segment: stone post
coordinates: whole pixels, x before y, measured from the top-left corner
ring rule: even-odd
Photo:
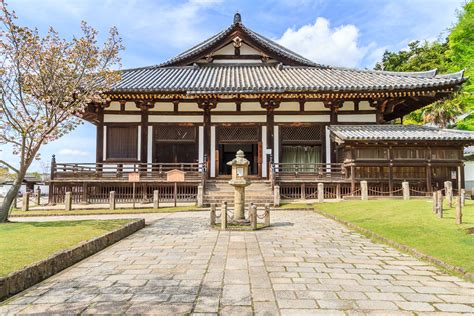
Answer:
[[[368,200],[368,188],[367,181],[363,180],[365,181],[360,181],[361,196],[361,200]]]
[[[22,211],[28,211],[29,209],[29,194],[28,192],[24,192],[23,194],[22,203]]]
[[[115,210],[116,208],[115,191],[110,191],[109,194],[109,209],[111,210]]]
[[[154,209],[158,209],[159,207],[159,192],[158,190],[154,190],[153,193],[153,207]]]
[[[437,193],[437,213],[439,218],[443,218],[443,195],[441,190],[440,189]]]
[[[403,200],[409,200],[410,198],[410,196],[409,183],[405,181],[403,182],[402,183],[402,188],[403,196]]]
[[[450,181],[445,181],[444,183],[445,193],[446,199],[447,197],[448,204],[450,208],[453,206],[453,195],[452,182]]]
[[[202,207],[203,205],[203,196],[204,192],[203,187],[202,185],[198,185],[197,192],[197,205],[198,207]]]
[[[320,203],[324,202],[324,184],[322,183],[318,183],[317,190],[318,202]]]
[[[211,204],[210,215],[210,225],[213,226],[215,225],[216,221],[216,206],[215,204]]]
[[[245,188],[241,186],[235,186],[234,201],[234,220],[244,220],[245,218]]]
[[[460,191],[461,197],[461,205],[464,206],[465,206],[465,189],[461,189]]]
[[[38,207],[41,203],[41,191],[39,187],[38,187],[36,191],[36,196],[35,194],[36,201],[36,205],[38,205]]]
[[[274,199],[274,203],[273,203],[275,207],[281,206],[280,205],[280,198],[281,200],[280,191],[280,187],[279,185],[275,185],[274,188],[274,193],[273,197]]]
[[[459,196],[456,196],[456,224],[462,224],[462,199],[461,195],[457,195]]]
[[[432,210],[435,215],[437,212],[437,191],[433,191],[432,194]]]
[[[71,211],[72,209],[72,192],[69,192],[69,191],[65,193],[65,210],[67,211]]]
[[[338,182],[338,184],[336,184],[336,198],[337,200],[341,200],[341,186]]]
[[[265,217],[264,221],[265,226],[270,226],[270,208],[269,204],[265,204]]]
[[[257,223],[258,219],[257,214],[257,207],[256,205],[252,205],[251,210],[251,226],[252,230],[256,230],[257,228]]]
[[[221,230],[226,230],[227,226],[227,202],[223,202],[221,210]]]

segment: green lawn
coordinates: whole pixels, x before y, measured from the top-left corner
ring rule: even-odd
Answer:
[[[73,247],[83,241],[89,240],[93,238],[104,234],[120,227],[131,220],[88,220],[86,221],[61,221],[39,222],[13,222],[0,224],[0,277],[22,268],[35,262],[40,261],[61,250]]]
[[[87,215],[110,214],[132,214],[155,213],[167,213],[188,211],[195,210],[207,210],[209,209],[204,209],[193,206],[180,206],[178,207],[166,207],[155,209],[150,208],[122,209],[111,210],[107,209],[98,209],[80,210],[82,209],[68,211],[62,210],[37,210],[23,211],[19,209],[14,209],[11,214],[11,216],[33,216],[56,215]]]
[[[315,208],[336,216],[338,218],[355,224],[361,227],[372,231],[384,237],[416,249],[424,254],[433,256],[449,264],[462,267],[469,272],[474,272],[474,234],[468,234],[468,229],[474,227],[474,202],[469,200],[463,210],[463,225],[455,225],[455,209],[445,209],[444,218],[440,219],[432,212],[432,205],[430,200],[412,200],[408,201],[396,200],[374,200],[372,201],[346,201],[339,203],[328,203],[316,204]]]

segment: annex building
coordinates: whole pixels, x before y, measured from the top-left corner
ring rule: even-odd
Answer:
[[[325,183],[325,194],[327,198],[360,194],[359,185],[361,180],[369,181],[369,195],[400,195],[401,181],[409,181],[414,195],[426,195],[449,179],[456,189],[463,178],[463,147],[474,143],[471,133],[418,126],[395,125],[393,121],[413,111],[450,95],[466,80],[462,72],[440,75],[433,71],[405,73],[349,69],[316,64],[246,27],[237,13],[232,24],[226,29],[173,58],[160,64],[141,68],[123,70],[121,80],[109,93],[111,102],[104,107],[91,104],[82,117],[97,126],[96,163],[64,162],[53,161],[50,194],[51,203],[58,203],[64,200],[64,192],[71,191],[75,202],[93,203],[107,201],[109,191],[115,191],[118,202],[130,201],[132,194],[128,173],[140,172],[137,190],[143,200],[150,200],[154,191],[158,190],[161,201],[212,203],[225,199],[232,193],[226,189],[230,171],[226,163],[234,157],[237,150],[242,149],[250,163],[249,172],[254,184],[248,188],[248,202],[271,202],[276,193],[283,199],[315,199],[317,183]],[[170,175],[170,170],[180,170],[182,176]]]

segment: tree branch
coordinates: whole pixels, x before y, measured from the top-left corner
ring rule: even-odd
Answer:
[[[4,160],[0,160],[0,164],[2,164],[9,168],[10,169],[12,169],[15,173],[19,174],[19,170],[14,167],[5,161]]]

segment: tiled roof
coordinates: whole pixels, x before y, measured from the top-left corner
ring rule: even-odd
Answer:
[[[474,142],[474,132],[462,131],[458,130],[442,129],[431,127],[412,125],[331,125],[330,130],[334,136],[344,141],[348,140],[353,141],[408,141],[437,141],[450,140],[469,141]]]
[[[464,81],[462,72],[440,77],[433,72],[411,73],[410,74],[335,68],[321,68],[317,67],[235,64],[203,65],[172,67],[155,67],[134,69],[123,71],[121,81],[113,87],[113,92],[175,92],[198,93],[266,93],[293,92],[356,91],[384,91],[423,88],[433,88],[458,84]]]

